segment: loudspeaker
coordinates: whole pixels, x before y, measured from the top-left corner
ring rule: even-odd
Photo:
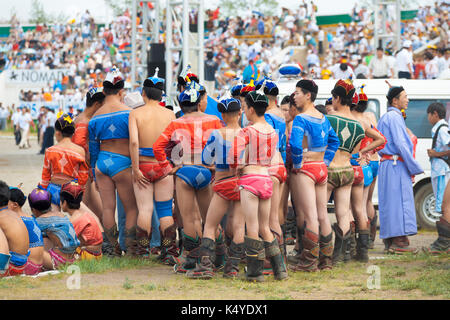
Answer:
[[[153,43],[151,44],[150,45],[150,49],[148,55],[148,62],[160,62],[165,61],[165,44],[163,43]]]

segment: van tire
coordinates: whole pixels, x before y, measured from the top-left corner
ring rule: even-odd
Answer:
[[[417,222],[418,227],[423,229],[430,230],[435,230],[436,226],[435,221],[440,218],[435,216],[438,214],[426,210],[434,209],[435,203],[435,199],[431,183],[427,183],[418,189],[414,196]]]

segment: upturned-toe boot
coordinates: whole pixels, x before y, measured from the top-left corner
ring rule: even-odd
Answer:
[[[186,276],[191,279],[211,279],[214,275],[214,265],[212,261],[214,260],[215,248],[215,244],[214,240],[207,238],[202,238],[200,247],[198,248],[199,253],[198,257],[199,261],[196,265],[194,269],[187,271]]]
[[[180,259],[178,258],[180,254],[179,249],[176,242],[177,232],[177,228],[175,224],[172,225],[165,229],[164,232],[160,231],[162,236],[161,243],[161,252],[157,259],[163,263],[172,266],[180,263]]]
[[[263,282],[264,278],[263,272],[265,255],[264,244],[262,240],[245,237],[244,242],[246,254],[247,263],[246,274],[246,281]]]
[[[109,243],[112,247],[111,256],[114,257],[118,257],[122,256],[122,251],[120,247],[120,245],[118,241],[119,237],[119,232],[115,223],[110,229],[104,229],[104,233]]]
[[[231,240],[227,253],[227,257],[224,269],[223,277],[228,278],[237,278],[239,275],[239,265],[241,258],[242,254],[244,251],[244,243],[237,244],[232,241]]]
[[[369,247],[370,231],[368,230],[360,230],[358,234],[356,251],[357,251],[355,258],[357,261],[364,262],[368,262],[369,260],[368,251]]]
[[[318,266],[319,270],[331,270],[333,266],[332,261],[333,250],[334,248],[332,240],[332,233],[331,233],[327,236],[320,235],[319,240],[319,249],[320,247],[319,256],[319,262]]]
[[[308,229],[306,229],[302,238],[303,248],[298,263],[295,265],[293,265],[289,268],[293,271],[300,271],[313,272],[318,270],[319,256],[319,236],[315,233]]]
[[[438,234],[438,239],[435,240],[428,248],[424,248],[425,251],[429,253],[434,254],[450,253],[450,223],[446,221],[442,216],[439,221],[436,222],[436,226]]]
[[[335,232],[335,241],[332,259],[333,261],[333,265],[335,265],[341,262],[344,262],[345,250],[348,248],[351,234],[350,230],[344,235],[342,231],[337,223],[333,224],[333,228]]]
[[[282,280],[287,278],[288,276],[286,265],[284,259],[280,250],[280,247],[277,238],[273,238],[275,239],[271,242],[264,241],[265,255],[269,260],[271,264],[275,280]]]

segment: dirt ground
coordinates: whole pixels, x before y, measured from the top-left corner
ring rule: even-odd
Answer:
[[[357,262],[352,262],[334,270],[312,274],[291,273],[289,280],[277,283],[270,276],[263,284],[250,284],[240,280],[226,281],[219,274],[211,281],[200,280],[194,281],[187,279],[182,275],[175,274],[171,268],[152,262],[134,269],[117,270],[100,273],[81,273],[80,288],[73,290],[67,288],[71,275],[63,272],[57,275],[50,275],[37,278],[0,279],[0,299],[149,299],[166,299],[170,300],[189,299],[199,300],[208,299],[242,300],[251,299],[286,299],[290,300],[307,299],[448,299],[449,295],[427,294],[418,289],[393,289],[386,281],[386,286],[383,285],[383,274],[392,275],[392,270],[397,270],[394,275],[401,277],[415,276],[420,277],[423,267],[428,262],[418,261],[396,261],[396,257],[384,256],[382,240],[377,239],[374,250],[371,250],[369,263],[365,265]],[[32,149],[19,150],[12,137],[0,136],[0,179],[13,186],[23,183],[22,189],[26,195],[36,186],[40,179],[43,161],[43,155],[37,155],[38,149],[36,137],[31,139]],[[368,267],[372,265],[377,266],[381,269],[381,288],[373,290],[367,289],[369,275]],[[420,231],[418,235],[411,237],[411,244],[418,247],[427,246],[436,239],[436,233]],[[443,262],[445,272],[448,276],[449,264],[448,259]],[[294,247],[288,246],[288,252]],[[448,286],[448,281],[441,285]],[[25,205],[25,211],[30,209]],[[329,216],[334,221],[334,215]]]

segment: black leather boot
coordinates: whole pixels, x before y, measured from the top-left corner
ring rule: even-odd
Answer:
[[[265,255],[264,244],[262,240],[245,237],[244,239],[245,249],[247,258],[246,281],[264,282],[264,277],[263,272]]]

